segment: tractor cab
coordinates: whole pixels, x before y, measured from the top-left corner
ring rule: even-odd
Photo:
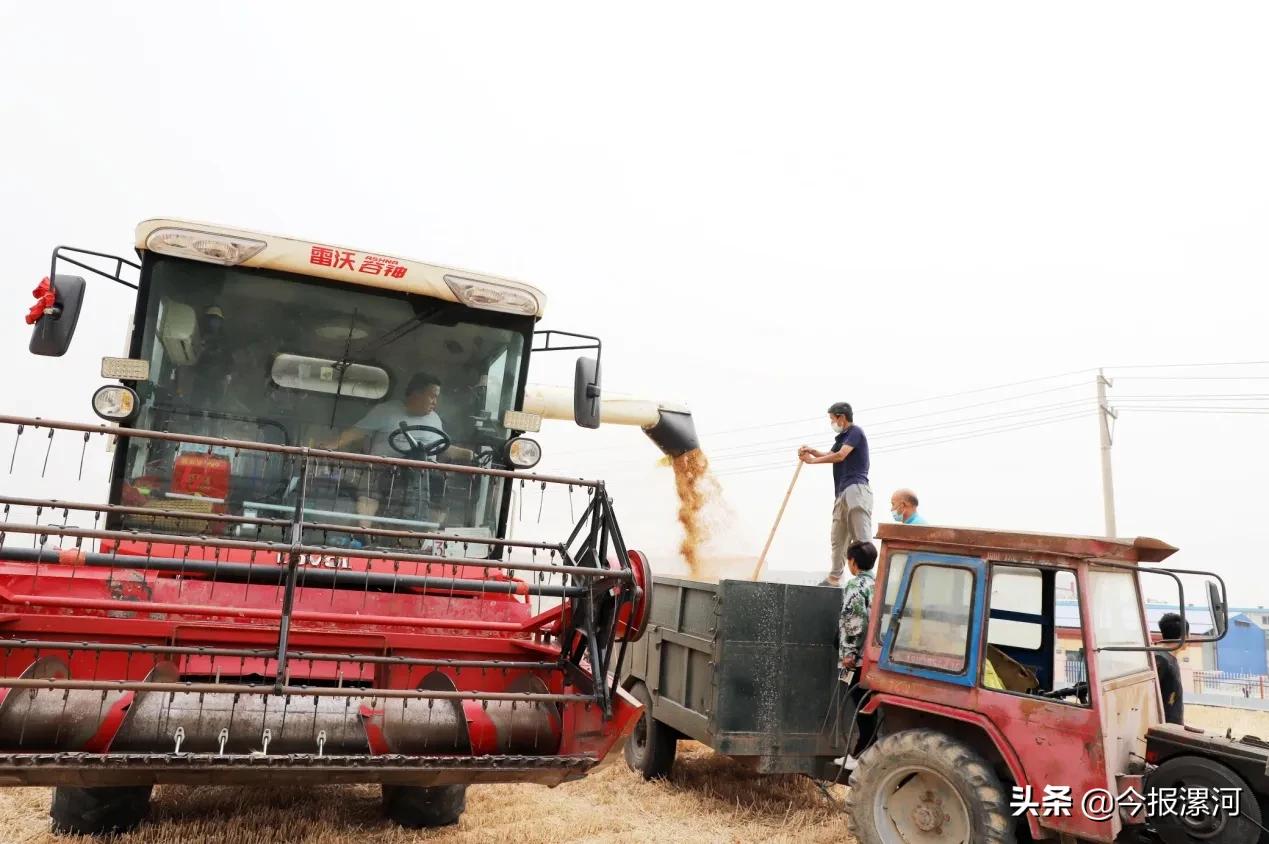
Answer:
[[[1140,583],[1149,576],[1151,590],[1170,583],[1180,612],[1200,580],[1213,622],[1211,635],[1188,637],[1185,642],[1211,641],[1223,635],[1226,623],[1225,586],[1216,574],[1156,567],[1177,549],[1155,539],[1106,539],[889,524],[879,527],[882,548],[860,683],[864,695],[858,711],[869,745],[852,779],[852,812],[862,841],[1005,841],[982,832],[994,825],[1004,830],[1019,822],[1008,798],[1017,794],[1064,795],[1053,811],[1028,813],[1025,822],[1035,840],[1066,835],[1087,841],[1112,842],[1124,827],[1144,823],[1144,812],[1102,811],[1101,796],[1141,790],[1150,731],[1165,720],[1152,651],[1177,650],[1183,643],[1151,644]]]

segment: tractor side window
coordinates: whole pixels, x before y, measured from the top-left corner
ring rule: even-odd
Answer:
[[[1087,681],[1088,674],[1082,627],[1079,595],[1074,574],[1069,571],[1058,571],[1055,578],[1054,603],[1055,644],[1054,677],[1053,686],[1058,687],[1071,687]]]
[[[1134,573],[1120,570],[1092,569],[1088,575],[1092,604],[1097,648],[1126,647],[1143,648],[1146,643],[1137,588],[1137,580]],[[1100,682],[1146,670],[1150,667],[1149,654],[1143,651],[1117,651],[1097,650],[1097,664]]]
[[[992,566],[990,607],[988,627],[988,644],[1033,651],[1041,647],[1043,636],[1043,575],[1040,570],[996,564]]]
[[[1074,705],[1088,705],[1083,643],[1080,621],[1079,597],[1073,573],[1066,570],[1056,571],[997,564],[992,569],[987,645],[983,652],[980,679],[982,688],[1009,693],[1039,697]],[[1046,598],[1045,579],[1052,579],[1052,595]]]
[[[891,653],[893,662],[952,673],[963,672],[966,665],[973,604],[974,572],[964,568],[919,563],[913,571]]]
[[[893,553],[889,558],[887,565],[885,588],[878,626],[877,639],[879,645],[884,639],[898,594],[903,575],[907,567],[908,557],[907,553]]]

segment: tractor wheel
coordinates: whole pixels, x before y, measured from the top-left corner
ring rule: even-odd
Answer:
[[[846,803],[853,833],[861,844],[902,844],[915,841],[945,844],[1012,844],[1016,841],[1010,809],[1003,786],[989,764],[966,745],[942,733],[927,729],[911,729],[880,738],[864,753],[852,777]]]
[[[1262,816],[1256,796],[1243,778],[1226,765],[1211,759],[1195,756],[1177,756],[1163,762],[1146,777],[1145,792],[1167,789],[1170,794],[1179,796],[1181,804],[1176,811],[1149,820],[1149,826],[1165,844],[1254,844],[1260,839]],[[1211,796],[1210,813],[1190,815],[1181,811],[1193,789],[1205,789]],[[1237,812],[1221,811],[1221,797],[1232,792],[1237,792]]]
[[[79,835],[108,835],[130,831],[136,828],[147,815],[153,785],[139,786],[101,787],[86,788],[65,786],[55,788],[50,809],[53,831],[58,834]]]
[[[462,784],[430,787],[386,785],[382,786],[384,813],[389,819],[406,828],[413,829],[440,827],[455,824],[464,812],[467,786]]]
[[[673,765],[677,746],[678,732],[656,720],[651,715],[651,696],[644,683],[637,683],[631,690],[632,695],[644,706],[641,717],[625,744],[624,755],[628,766],[648,780],[668,777]]]

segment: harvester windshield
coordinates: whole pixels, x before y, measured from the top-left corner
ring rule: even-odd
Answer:
[[[135,428],[280,445],[342,446],[384,457],[419,457],[489,465],[508,436],[501,419],[515,404],[532,320],[397,291],[337,284],[303,276],[160,257],[154,262],[138,328],[141,333],[139,356],[150,363],[150,379],[138,385],[141,407]],[[253,516],[291,513],[297,492],[294,462],[283,454],[156,440],[132,439],[123,458],[120,497],[124,502]],[[428,472],[405,477],[385,469],[353,469],[332,463],[313,469],[304,506],[327,522],[434,530],[455,527],[470,535],[494,535],[504,479]],[[425,414],[409,410],[410,394],[428,381]],[[341,544],[364,540],[353,532],[330,539]],[[417,426],[408,438],[398,433],[401,421]],[[205,523],[191,519],[188,530],[199,533]],[[410,455],[411,440],[427,454]]]

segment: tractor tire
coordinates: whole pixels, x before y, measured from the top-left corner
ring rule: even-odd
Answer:
[[[58,834],[99,836],[127,832],[136,828],[147,815],[153,786],[98,787],[89,788],[62,786],[54,789],[50,810],[53,832]]]
[[[1015,844],[1014,822],[1004,787],[989,764],[965,744],[933,729],[912,729],[888,735],[875,742],[862,756],[852,776],[846,803],[852,831],[860,844],[900,844],[911,841],[986,844]]]
[[[466,784],[427,787],[388,785],[382,787],[383,807],[386,817],[403,827],[410,829],[417,829],[443,827],[457,823],[465,809]]]
[[[1147,795],[1154,789],[1182,789],[1201,788],[1239,791],[1238,814],[1222,813],[1218,809],[1210,814],[1184,818],[1180,812],[1148,820],[1148,824],[1154,834],[1166,844],[1255,844],[1261,837],[1262,814],[1256,796],[1243,778],[1225,764],[1209,758],[1182,755],[1166,760],[1147,776],[1144,784]]]
[[[630,692],[644,706],[640,719],[626,742],[623,752],[627,765],[647,780],[667,778],[672,770],[677,747],[678,732],[653,718],[651,714],[651,696],[644,683],[635,683]]]

